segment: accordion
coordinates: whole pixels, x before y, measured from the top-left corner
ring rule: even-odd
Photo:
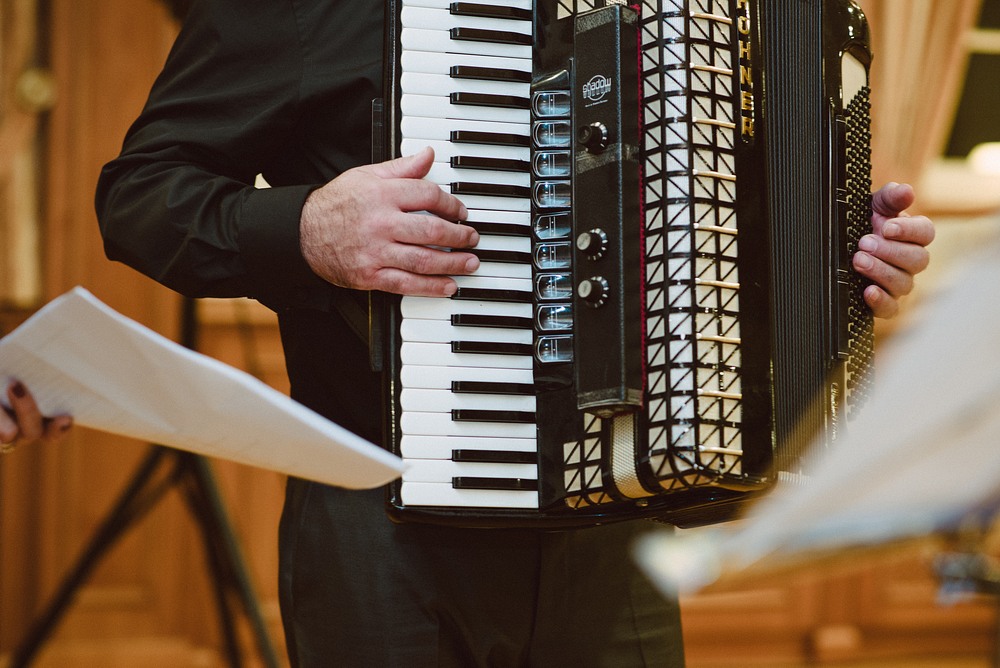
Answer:
[[[388,511],[395,520],[474,526],[574,527],[644,517],[686,527],[723,521],[782,478],[798,479],[806,446],[833,444],[870,389],[873,348],[872,316],[862,300],[864,282],[850,267],[857,240],[870,229],[871,204],[868,23],[850,0],[645,0],[632,5],[601,0],[388,0],[386,19],[386,92],[375,108],[380,157],[404,156],[430,144],[436,157],[428,178],[463,200],[480,235],[478,272],[460,278],[453,298],[383,297],[373,319],[382,335],[372,337],[385,379],[388,445],[409,467],[388,492]]]

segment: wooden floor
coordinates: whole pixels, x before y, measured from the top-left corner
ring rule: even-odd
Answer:
[[[175,640],[147,638],[119,642],[112,647],[107,643],[75,643],[46,649],[33,664],[33,668],[227,668],[227,661],[213,650],[197,648]],[[998,668],[999,664],[986,657],[941,657],[870,660],[858,662],[812,663],[754,663],[752,667],[741,666],[738,661],[719,664],[696,663],[687,668],[814,668],[818,666],[834,668]],[[246,656],[246,668],[258,668],[256,657]],[[0,668],[8,668],[10,657],[0,657]]]

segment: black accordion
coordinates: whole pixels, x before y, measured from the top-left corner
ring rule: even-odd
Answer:
[[[800,462],[807,445],[833,443],[869,390],[873,350],[872,316],[862,300],[864,281],[850,269],[858,238],[870,230],[869,28],[861,11],[850,0],[646,0],[632,5],[601,0],[388,0],[385,98],[376,107],[377,142],[385,159],[433,146],[436,160],[428,178],[464,201],[480,237],[477,274],[458,278],[454,298],[385,297],[374,319],[383,335],[373,337],[386,381],[388,446],[408,463],[408,471],[389,489],[389,513],[396,520],[475,526],[569,527],[648,517],[684,527],[722,521],[782,478],[803,478]]]

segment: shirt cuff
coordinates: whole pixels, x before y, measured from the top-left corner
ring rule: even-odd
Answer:
[[[252,189],[243,201],[239,235],[240,252],[248,273],[265,292],[305,287],[329,286],[312,271],[301,252],[299,229],[301,214],[304,203],[311,192],[319,186],[307,185]]]

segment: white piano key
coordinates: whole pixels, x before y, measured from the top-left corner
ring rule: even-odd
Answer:
[[[400,41],[403,51],[426,51],[440,53],[454,53],[530,59],[532,54],[532,47],[528,45],[504,44],[485,42],[478,42],[452,39],[447,30],[433,30],[404,27],[400,34]]]
[[[459,79],[443,75],[414,72],[404,72],[400,79],[401,91],[405,94],[440,96],[446,97],[453,93],[461,92],[478,93],[492,95],[502,95],[528,98],[530,94],[530,84],[526,83]]]
[[[533,333],[532,329],[514,329],[456,326],[445,320],[419,320],[407,318],[402,321],[400,328],[401,337],[404,342],[447,343],[454,341],[474,341],[489,342],[520,343],[531,344]]]
[[[498,262],[482,262],[477,270],[472,275],[478,276],[504,278],[531,278],[532,273],[530,264],[497,263]]]
[[[524,123],[505,123],[466,119],[449,119],[408,116],[401,119],[400,125],[402,138],[444,141],[450,141],[451,131],[456,130],[497,133],[528,136],[530,132],[529,124]]]
[[[400,98],[400,109],[404,115],[408,116],[438,118],[479,120],[506,123],[527,124],[530,118],[530,112],[526,109],[516,109],[475,105],[462,105],[452,104],[450,97],[408,94],[402,94]]]
[[[470,210],[477,209],[504,210],[514,212],[530,212],[531,198],[526,198],[470,195],[460,195],[459,198]],[[450,184],[439,184],[442,190],[450,193]]]
[[[487,210],[483,208],[469,207],[470,213],[468,220],[473,221],[485,221],[521,225],[527,227],[531,227],[531,217],[529,213],[506,210]]]
[[[450,75],[452,66],[467,66],[524,72],[528,74],[532,73],[532,63],[530,59],[514,58],[505,58],[481,55],[435,53],[423,51],[424,52],[405,52],[400,55],[401,72],[417,72],[431,74]]]
[[[495,5],[499,5],[532,10],[532,0],[462,0],[472,4]],[[448,9],[454,0],[403,0],[401,4],[404,7],[423,7],[443,9]]]
[[[529,237],[498,236],[496,235],[480,235],[480,240],[475,249],[488,250],[505,250],[529,253],[531,252],[531,241]]]
[[[449,413],[435,413],[403,412],[400,423],[402,434],[425,435],[497,437],[532,438],[537,433],[535,424],[488,422],[469,422],[453,420]]]
[[[401,369],[400,382],[403,388],[451,390],[452,381],[474,381],[504,383],[533,384],[533,372],[529,369],[512,369],[406,365]]]
[[[408,139],[404,137],[401,142],[401,155],[413,155],[423,148],[429,146],[434,150],[435,161],[446,163],[453,157],[462,156],[485,157],[528,161],[530,157],[530,149],[525,147],[478,144],[453,143],[449,141],[418,139]]]
[[[459,287],[476,288],[499,290],[507,290],[532,292],[532,284],[531,280],[517,279],[508,279],[487,277],[471,276],[454,276],[453,278]]]
[[[472,477],[538,479],[538,470],[536,466],[531,464],[511,464],[480,462],[456,462],[445,460],[423,459],[408,462],[408,466],[401,479],[405,482],[444,483],[451,484],[452,478],[465,476]]]
[[[401,299],[401,310],[404,318],[447,319],[453,314],[470,313],[485,315],[499,315],[531,318],[533,313],[531,304],[478,301],[453,300],[444,298],[405,296]]]
[[[455,393],[448,390],[410,389],[404,388],[401,394],[401,404],[404,411],[431,412],[447,412],[454,409],[493,410],[525,411],[534,412],[536,404],[534,396],[473,394]]]
[[[430,181],[439,184],[448,184],[458,182],[469,182],[519,186],[527,188],[530,184],[530,173],[508,172],[488,170],[453,168],[448,163],[440,162],[434,162],[425,178]]]
[[[400,443],[400,451],[401,457],[407,460],[416,459],[450,459],[454,450],[488,451],[503,452],[537,452],[537,440],[532,438],[457,437],[413,435],[402,436]]]
[[[403,364],[460,367],[484,367],[514,369],[532,369],[533,356],[477,354],[479,353],[453,353],[449,344],[405,342],[401,344],[400,356]]]
[[[439,31],[445,31],[458,27],[463,27],[501,32],[516,33],[527,35],[532,35],[532,22],[528,21],[503,18],[482,17],[451,14],[447,9],[405,6],[400,13],[401,23],[404,29],[411,28]]]
[[[433,483],[403,482],[400,491],[402,502],[407,505],[420,506],[503,508],[534,509],[538,507],[538,493],[533,491],[475,490],[457,490],[451,487],[450,483]]]

